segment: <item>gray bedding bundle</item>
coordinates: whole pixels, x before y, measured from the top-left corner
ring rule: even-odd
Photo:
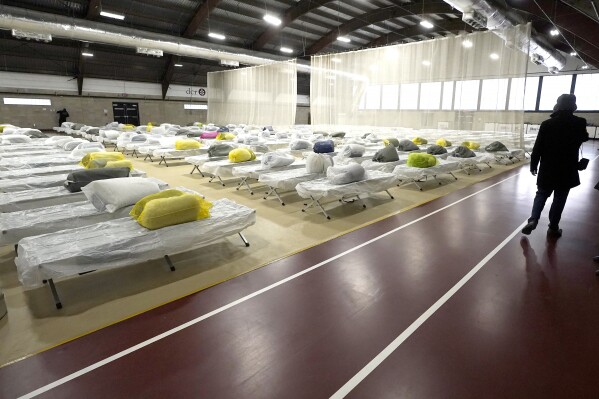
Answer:
[[[399,140],[395,138],[388,138],[386,139],[385,139],[389,144],[397,148],[399,145]]]
[[[299,139],[301,140],[295,140],[291,141],[289,146],[291,150],[311,150],[313,146],[313,144],[309,141]]]
[[[213,144],[208,148],[207,152],[210,158],[228,156],[230,151],[236,148],[237,148],[237,146],[233,144],[229,143],[215,143],[217,144]]]
[[[129,168],[104,168],[100,169],[88,169],[75,171],[69,174],[64,184],[65,188],[70,192],[80,192],[81,188],[94,181],[98,180],[102,180],[115,178],[128,177],[130,173]]]
[[[397,151],[394,146],[389,145],[376,152],[372,159],[375,162],[391,162],[398,161],[399,157]]]
[[[412,151],[419,150],[419,147],[411,141],[406,139],[399,141],[397,148],[398,151]]]
[[[502,143],[498,141],[495,141],[485,147],[485,151],[489,152],[508,151],[507,147]]]
[[[468,148],[464,146],[459,146],[450,154],[452,157],[461,158],[468,158],[475,157],[476,155],[473,151]]]
[[[338,185],[351,183],[364,180],[366,177],[366,173],[364,167],[355,163],[347,165],[329,167],[326,172],[327,179],[333,184]]]
[[[331,134],[331,137],[336,138],[344,138],[346,134],[345,132],[335,132]]]
[[[426,152],[429,154],[434,155],[439,155],[447,153],[447,151],[444,147],[437,145],[432,145],[428,147]]]

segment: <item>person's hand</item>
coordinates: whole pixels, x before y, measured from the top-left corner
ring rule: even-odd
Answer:
[[[531,174],[534,176],[538,175],[537,174],[537,169],[531,169]]]

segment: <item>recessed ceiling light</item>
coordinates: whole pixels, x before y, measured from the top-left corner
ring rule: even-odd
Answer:
[[[493,60],[498,60],[500,58],[498,54],[494,53],[492,53],[488,56]]]
[[[572,52],[571,51],[570,56],[577,56],[577,53],[576,52]]]
[[[428,29],[432,29],[434,26],[431,22],[426,20],[422,20],[421,22],[420,20],[420,25]]]
[[[174,67],[183,67],[183,64],[176,63],[175,62]]]
[[[556,29],[551,29],[553,30],[549,30],[551,31],[549,32],[551,36],[555,36],[559,35],[559,31]]]
[[[208,35],[209,37],[221,40],[224,40],[225,38],[226,37],[222,34],[211,32]]]
[[[346,43],[350,43],[351,41],[352,40],[344,36],[340,36],[336,38],[338,39],[336,40]]]
[[[422,65],[426,66],[430,66],[431,64],[431,62],[426,60],[424,60],[423,62],[422,60]]]
[[[473,42],[471,40],[467,39],[462,42],[462,46],[465,48],[469,48],[473,47]]]
[[[93,57],[94,55],[93,53],[87,52],[82,52],[81,55],[87,57]]]
[[[279,18],[269,14],[265,14],[263,18],[267,23],[277,26],[281,24],[282,21]]]
[[[286,47],[281,47],[280,50],[282,52],[287,53],[291,53],[294,51],[290,48]]]
[[[580,68],[583,69],[588,69],[589,68],[588,65],[584,65]]]
[[[343,61],[339,58],[331,58],[331,62],[336,63],[340,63]]]
[[[110,18],[121,20],[123,20],[125,19],[125,15],[109,12],[105,11],[102,11],[101,10],[100,15],[105,17]]]

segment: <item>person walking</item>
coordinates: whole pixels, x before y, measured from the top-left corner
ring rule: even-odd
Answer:
[[[521,233],[528,235],[536,228],[546,202],[550,195],[554,195],[549,214],[549,227],[547,231],[548,236],[558,238],[562,236],[562,230],[558,227],[561,217],[570,189],[580,184],[578,172],[578,155],[581,144],[589,139],[586,127],[586,120],[572,114],[577,109],[576,98],[573,94],[562,94],[558,98],[550,118],[541,124],[531,155],[530,170],[533,175],[537,177],[537,190],[533,204],[531,215]]]
[[[62,108],[64,109],[55,112],[59,114],[59,118],[58,127],[62,127],[62,123],[65,122],[66,122],[66,120],[69,116],[68,112],[67,112],[66,108]]]

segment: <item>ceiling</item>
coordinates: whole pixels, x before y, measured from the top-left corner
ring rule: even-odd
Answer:
[[[461,21],[461,13],[443,1],[375,0],[248,0],[244,1],[228,0],[0,0],[0,8],[7,6],[70,17],[78,25],[84,25],[86,21],[95,21],[117,26],[210,43],[281,56],[280,47],[289,47],[293,52],[289,57],[309,58],[313,54],[345,51],[388,44],[429,39],[475,29]],[[54,38],[50,44],[13,38],[9,31],[0,31],[0,70],[16,72],[46,73],[75,77],[81,85],[84,78],[101,78],[161,83],[165,94],[169,84],[183,84],[206,85],[207,72],[225,69],[218,61],[174,56],[167,54],[159,58],[136,54],[135,49]],[[591,65],[599,65],[599,40],[599,22],[590,1],[510,0],[491,0],[495,5],[504,9],[513,17],[532,21],[537,35],[544,37],[552,46],[569,53],[569,43],[574,45],[581,57]],[[309,75],[299,75],[298,90],[300,94],[309,94]],[[283,22],[276,28],[262,20],[266,13],[278,16]],[[557,23],[563,36],[551,37],[548,32],[551,27],[548,18]],[[123,21],[100,16],[101,10],[125,15]],[[227,35],[224,41],[208,37],[209,32]],[[418,23],[423,19],[430,21],[434,28],[426,29]],[[337,36],[346,36],[352,40],[348,43],[338,41]],[[82,50],[93,52],[93,57],[81,57]]]

